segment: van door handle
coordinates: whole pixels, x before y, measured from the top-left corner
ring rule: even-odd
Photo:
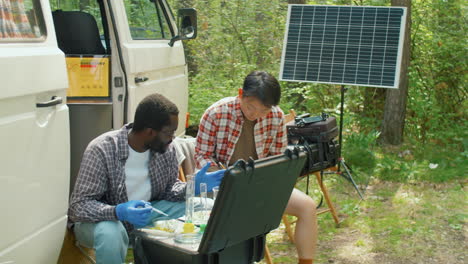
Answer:
[[[148,81],[150,79],[147,77],[135,77],[135,83],[140,83]]]
[[[36,103],[36,107],[48,107],[56,105],[61,104],[63,100],[62,99],[61,97],[56,96],[52,96],[51,100],[44,102]]]

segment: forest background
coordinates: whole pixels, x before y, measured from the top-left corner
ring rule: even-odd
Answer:
[[[396,146],[373,144],[377,143],[383,123],[385,96],[389,89],[350,86],[345,98],[344,152],[350,161],[360,168],[361,163],[369,163],[370,158],[360,152],[374,152],[374,147],[391,152],[380,163],[378,175],[384,179],[406,181],[419,179],[439,182],[463,177],[467,167],[467,6],[463,0],[422,0],[405,1],[411,3],[411,31],[409,81],[403,143]],[[181,7],[195,7],[198,12],[198,37],[185,43],[190,77],[189,109],[192,128],[197,126],[202,113],[214,102],[226,96],[236,96],[244,78],[252,70],[265,70],[278,77],[281,58],[288,3],[391,6],[390,0],[349,1],[349,0],[281,1],[237,0],[238,1],[211,0],[171,0],[174,11]],[[284,112],[294,108],[298,114],[308,112],[318,114],[324,111],[339,117],[340,85],[282,82],[282,96],[280,105]],[[418,170],[408,160],[418,159],[425,162]],[[362,164],[366,169],[375,168],[378,163]],[[402,173],[387,175],[387,172],[396,169]],[[429,163],[437,164],[437,168],[429,168]],[[398,155],[407,157],[400,162]],[[347,152],[358,152],[360,157]]]
[[[278,77],[284,36],[288,4],[391,6],[400,3],[410,7],[409,66],[405,74],[408,78],[405,109],[400,109],[403,114],[402,138],[391,144],[382,139],[382,129],[385,125],[385,101],[390,89],[351,86],[346,93],[345,100],[343,157],[353,170],[353,176],[365,194],[365,199],[361,200],[347,182],[340,177],[331,176],[325,178],[341,221],[340,228],[336,228],[329,213],[319,217],[320,232],[317,259],[319,263],[466,263],[467,242],[466,173],[468,168],[467,89],[467,4],[461,0],[362,0],[358,1],[340,0],[307,1],[299,0],[170,0],[174,11],[182,7],[195,7],[198,12],[198,38],[185,42],[190,79],[190,92],[189,107],[191,125],[187,132],[195,135],[199,120],[206,108],[216,101],[227,96],[236,96],[245,76],[252,70],[265,70]],[[318,114],[324,111],[339,118],[340,85],[308,83],[281,82],[282,94],[280,106],[286,112],[292,108],[298,113]],[[296,254],[293,244],[286,238],[283,225],[269,236],[269,242],[275,263],[295,263]],[[311,195],[320,200],[318,188],[312,184]],[[304,188],[305,182],[297,186]]]
[[[269,0],[168,0],[175,15],[178,8],[195,7],[198,13],[198,37],[184,42],[189,73],[189,100],[190,124],[186,133],[195,136],[201,115],[211,104],[224,97],[236,96],[245,76],[253,70],[264,70],[278,78],[284,37],[288,4],[348,5],[377,6],[403,5],[408,7],[409,26],[404,65],[403,80],[398,90],[390,89],[349,86],[345,98],[342,154],[364,196],[362,200],[347,179],[336,175],[325,175],[324,180],[338,213],[340,223],[338,229],[330,214],[319,215],[319,233],[316,263],[468,263],[468,220],[466,191],[468,163],[468,142],[467,103],[468,91],[467,20],[468,6],[465,0]],[[305,113],[318,114],[325,112],[340,118],[340,85],[290,82],[281,82],[282,92],[280,107],[286,112],[292,108],[299,114]],[[268,244],[275,263],[298,263],[294,244],[288,239],[282,223],[279,228],[268,235]],[[310,186],[304,178],[296,186],[302,190],[310,187],[309,194],[318,202],[323,198],[314,178],[310,178]],[[88,0],[64,1],[75,2],[83,6],[90,5]],[[391,123],[388,117],[393,115],[401,122]],[[134,262],[130,253],[126,262]]]

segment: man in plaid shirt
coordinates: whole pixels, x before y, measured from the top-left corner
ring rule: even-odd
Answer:
[[[198,167],[202,167],[209,163],[214,164],[231,165],[239,159],[249,160],[249,158],[258,159],[273,155],[283,154],[287,146],[287,137],[283,112],[278,106],[281,94],[279,83],[273,76],[265,72],[253,71],[245,78],[243,88],[239,92],[239,96],[225,98],[215,103],[206,110],[200,122],[195,151],[195,159]],[[309,196],[294,188],[285,212],[298,218],[295,233],[295,241],[299,258],[299,263],[307,264],[312,263],[315,252],[317,240],[317,227],[316,204]]]
[[[162,215],[152,211],[152,206],[168,214],[170,218],[177,218],[183,215],[185,210],[185,182],[178,181],[178,165],[175,148],[171,143],[178,126],[178,110],[176,106],[162,95],[153,94],[144,98],[137,107],[133,124],[128,124],[119,130],[108,132],[94,139],[88,146],[84,154],[75,186],[72,194],[68,213],[70,222],[79,244],[96,250],[96,263],[124,263],[129,243],[128,231],[148,225],[157,219],[168,219]],[[195,184],[205,182],[209,188],[219,185],[225,172],[207,173],[208,165],[198,172],[195,178]]]

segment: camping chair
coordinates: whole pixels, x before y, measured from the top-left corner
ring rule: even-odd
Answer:
[[[328,207],[327,209],[318,210],[317,215],[319,215],[328,212],[332,214],[334,220],[337,226],[339,225],[339,221],[336,210],[332,203],[327,189],[322,180],[322,172],[315,172],[311,174],[315,175],[320,188],[322,192]],[[285,230],[287,234],[290,241],[294,244],[294,233],[292,229],[292,225],[295,224],[296,220],[290,221],[287,216],[283,213],[282,220],[285,226]],[[293,121],[296,116],[296,110],[290,109],[289,114],[285,114],[284,121],[285,124],[289,122]],[[265,259],[267,264],[273,264],[273,261],[271,257],[269,249],[267,244],[265,244]],[[297,179],[299,181],[309,175],[307,174],[302,177]],[[328,169],[331,170],[336,170],[335,167]]]
[[[188,136],[182,137],[176,137],[173,142],[174,146],[176,150],[176,154],[179,165],[179,179],[184,182],[186,181],[186,176],[195,172],[196,166],[194,158],[195,150],[196,138]]]

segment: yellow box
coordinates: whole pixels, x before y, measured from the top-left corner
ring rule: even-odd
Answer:
[[[109,58],[102,56],[86,57],[80,56],[82,57],[67,57],[66,59],[69,84],[69,88],[67,91],[67,97],[109,97]]]

